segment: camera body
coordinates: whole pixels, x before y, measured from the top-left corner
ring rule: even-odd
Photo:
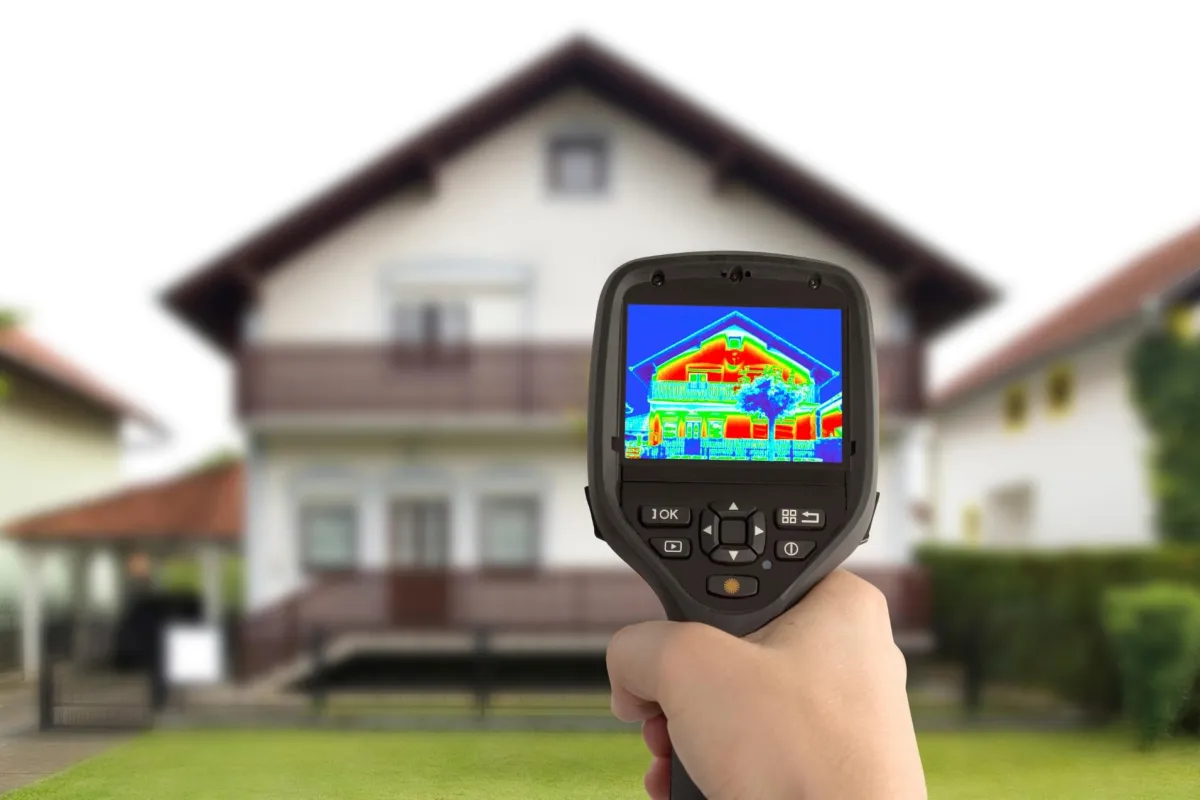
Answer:
[[[652,586],[670,619],[704,622],[736,635],[750,633],[785,611],[867,539],[877,500],[878,399],[870,310],[866,292],[850,272],[830,263],[781,255],[735,252],[707,252],[658,256],[630,261],[610,275],[599,300],[593,343],[588,421],[588,498],[597,534]]]

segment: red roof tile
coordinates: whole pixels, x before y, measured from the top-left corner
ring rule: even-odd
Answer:
[[[19,328],[0,329],[0,367],[7,366],[29,372],[42,380],[49,382],[89,403],[142,423],[160,432],[165,430],[162,423],[146,412],[105,386],[81,368]]]
[[[1137,315],[1144,303],[1191,273],[1200,270],[1200,225],[1197,225],[1143,255],[1025,331],[1004,346],[978,362],[935,395],[933,407],[950,405],[993,381],[1015,372],[1037,360],[1049,356],[1113,325]]]
[[[88,539],[121,540],[237,540],[242,535],[244,476],[242,464],[238,462],[213,467],[169,479],[127,488],[111,494],[29,516],[0,525],[9,536],[27,540],[50,539],[84,540]]]

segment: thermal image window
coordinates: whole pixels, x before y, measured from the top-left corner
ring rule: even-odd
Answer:
[[[837,309],[798,309],[630,304],[626,313],[625,457],[633,459],[675,459],[841,463],[842,452],[842,312]]]

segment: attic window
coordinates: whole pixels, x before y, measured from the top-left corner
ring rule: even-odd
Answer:
[[[548,149],[548,182],[552,192],[565,195],[592,195],[604,193],[608,184],[609,160],[608,143],[603,136],[591,134],[560,135],[551,140]]]
[[[1071,406],[1074,393],[1074,376],[1072,370],[1067,365],[1057,365],[1048,375],[1046,388],[1048,405],[1052,411],[1061,413],[1067,411]]]
[[[1003,413],[1006,425],[1010,428],[1019,428],[1025,423],[1028,411],[1028,398],[1026,388],[1022,385],[1017,385],[1009,388],[1004,397]]]

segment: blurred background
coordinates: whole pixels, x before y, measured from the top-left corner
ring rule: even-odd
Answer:
[[[0,768],[0,792],[121,743],[103,786],[120,797],[166,781],[184,797],[371,793],[374,751],[345,732],[299,746],[284,729],[388,727],[378,758],[409,747],[412,796],[536,797],[567,775],[597,788],[596,798],[639,796],[641,744],[607,717],[603,648],[618,626],[662,615],[654,595],[594,537],[583,493],[586,369],[595,299],[610,270],[638,255],[704,249],[762,250],[829,259],[856,272],[872,300],[881,382],[881,500],[870,542],[847,565],[887,594],[935,797],[1123,796],[1152,784],[1157,797],[1185,797],[1200,715],[1193,689],[1200,671],[1200,385],[1193,309],[1200,294],[1200,120],[1190,107],[1195,12],[1187,3],[1095,4],[739,4],[735,15],[676,4],[521,4],[122,4],[6,7],[0,17],[0,609],[0,735],[13,744]],[[340,754],[355,775],[305,774],[305,749]],[[193,780],[234,754],[248,764],[228,787]],[[276,730],[255,752],[226,729]],[[462,763],[461,778],[422,771],[428,761]],[[537,731],[569,728],[584,738],[547,744]],[[63,775],[40,785],[47,791],[84,792]]]

